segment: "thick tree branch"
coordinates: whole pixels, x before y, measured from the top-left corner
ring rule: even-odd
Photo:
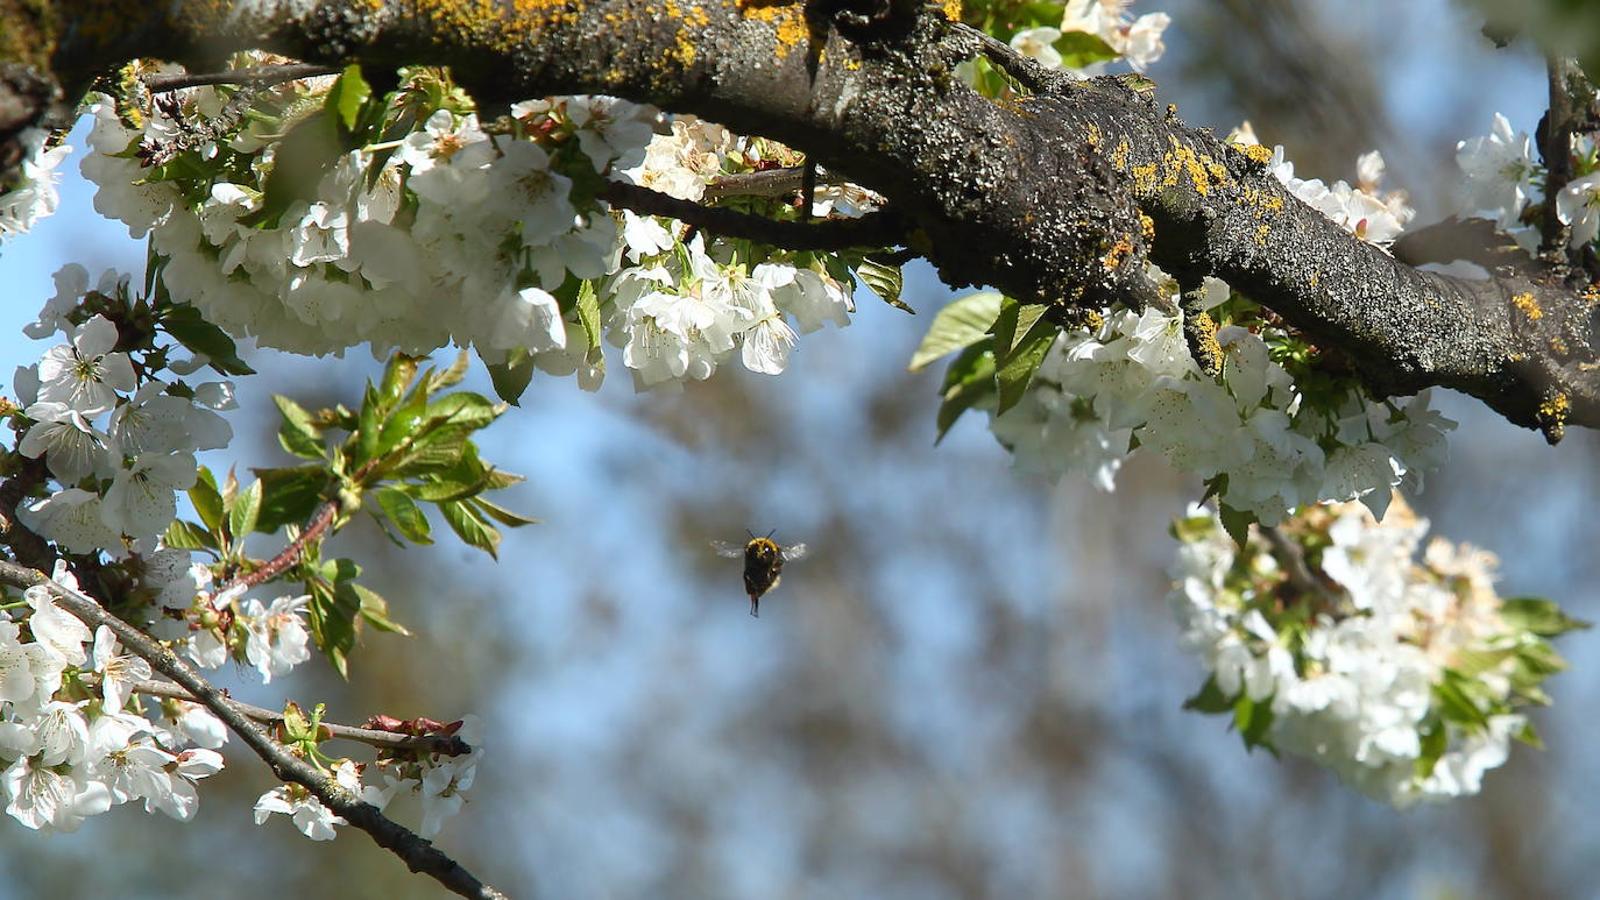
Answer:
[[[135,55],[214,58],[230,48],[261,46],[316,64],[444,64],[485,103],[558,93],[606,93],[699,115],[741,132],[771,136],[887,198],[912,233],[908,244],[929,256],[949,284],[988,284],[1029,303],[1096,305],[1148,295],[1142,275],[1146,258],[1185,276],[1213,274],[1267,305],[1317,341],[1339,349],[1378,394],[1404,394],[1437,384],[1476,395],[1511,420],[1558,438],[1565,423],[1600,425],[1600,361],[1591,339],[1600,295],[1555,266],[1498,266],[1484,283],[1418,271],[1349,234],[1290,195],[1255,158],[1180,120],[1115,80],[1033,79],[1037,94],[1001,103],[985,99],[961,84],[953,69],[980,51],[994,58],[1008,52],[916,4],[889,3],[886,17],[861,17],[840,3],[728,0],[675,4],[628,0],[590,0],[582,4],[466,4],[434,0],[258,0],[230,3],[194,0],[135,7],[107,0],[55,0],[54,15],[75,25],[54,44],[54,72],[63,84],[83,84],[86,72]]]
[[[138,629],[108,612],[91,597],[56,583],[39,571],[0,559],[0,582],[23,588],[41,587],[49,591],[59,605],[92,629],[105,625],[121,643],[215,714],[270,767],[277,779],[303,786],[332,811],[369,835],[381,846],[397,855],[414,871],[431,876],[453,892],[465,897],[501,898],[505,895],[483,883],[424,839],[384,816],[376,807],[347,793],[329,776],[270,737],[233,701],[204,678],[192,665]]]

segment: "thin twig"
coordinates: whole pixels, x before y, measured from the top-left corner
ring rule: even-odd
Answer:
[[[466,755],[471,752],[471,747],[456,735],[412,735],[326,722],[322,722],[318,725],[329,737],[363,743],[383,750],[406,751],[418,750],[450,756]],[[200,703],[190,692],[177,684],[154,680],[144,680],[133,683],[129,688],[131,693]],[[245,703],[228,697],[227,702],[242,715],[256,722],[275,728],[284,723],[283,712]],[[86,676],[85,681],[98,681],[98,676]]]
[[[741,196],[770,198],[783,197],[801,192],[804,178],[804,166],[795,166],[717,176],[706,185],[703,200],[710,202],[728,197]],[[819,182],[830,184],[846,184],[844,179],[818,166],[817,177]]]
[[[44,587],[60,606],[92,628],[108,627],[121,643],[182,688],[219,718],[268,765],[278,779],[303,786],[334,813],[370,835],[376,843],[400,857],[412,871],[427,874],[458,895],[479,898],[505,898],[503,893],[484,883],[426,840],[388,818],[376,807],[351,795],[326,774],[276,741],[235,707],[235,703],[178,655],[138,629],[116,617],[87,595],[56,583],[39,571],[0,559],[0,582],[24,588]]]
[[[833,219],[816,222],[786,222],[727,209],[706,206],[646,188],[620,182],[608,182],[598,195],[613,205],[643,214],[670,217],[717,234],[747,238],[763,243],[792,250],[836,250],[857,247],[878,247],[899,245],[905,241],[906,233],[899,215],[890,210],[883,210],[855,219]]]
[[[1329,592],[1310,570],[1300,545],[1284,534],[1280,527],[1273,526],[1258,526],[1259,531],[1271,546],[1273,556],[1282,565],[1289,584],[1301,596],[1323,601],[1329,601]]]
[[[340,69],[308,64],[288,64],[282,65],[253,67],[212,73],[188,73],[176,75],[152,76],[142,79],[146,89],[153,93],[162,93],[181,89],[222,84],[247,84],[264,86],[308,78],[340,74]]]
[[[1056,92],[1073,83],[1074,79],[1064,73],[1046,68],[1033,59],[1023,55],[1006,43],[981,30],[960,22],[954,22],[950,24],[954,31],[975,42],[979,51],[994,64],[1024,86],[1038,92]]]
[[[287,570],[300,560],[308,546],[323,535],[334,522],[340,505],[337,501],[327,501],[318,510],[301,534],[276,555],[257,568],[238,576],[217,592],[217,596],[234,596],[263,583]]]

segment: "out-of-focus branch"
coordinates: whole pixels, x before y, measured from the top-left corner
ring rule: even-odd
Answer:
[[[285,82],[320,76],[337,75],[340,69],[320,65],[298,64],[264,66],[210,73],[191,73],[172,75],[149,76],[143,79],[144,86],[152,93],[160,93],[194,87],[227,84],[246,84],[258,86],[268,86]]]
[[[477,898],[502,898],[506,895],[485,884],[426,840],[388,818],[376,807],[349,794],[329,776],[276,741],[185,660],[138,629],[110,613],[89,596],[55,582],[39,571],[0,559],[0,582],[23,588],[43,587],[66,610],[92,629],[104,625],[128,648],[206,707],[221,720],[268,765],[278,779],[304,787],[333,812],[369,835],[381,846],[400,857],[413,871],[427,874],[458,895]]]
[[[359,742],[382,750],[401,751],[421,751],[451,756],[465,755],[471,752],[471,747],[456,735],[411,735],[328,722],[324,721],[318,725],[330,738]],[[195,702],[201,702],[181,685],[155,680],[143,680],[129,686],[131,692],[147,696]],[[272,728],[280,727],[284,722],[283,712],[241,702],[229,697],[227,703],[246,718]],[[93,678],[86,676],[85,680],[97,680],[97,676]]]

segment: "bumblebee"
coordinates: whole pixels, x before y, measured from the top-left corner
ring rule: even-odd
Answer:
[[[802,543],[785,547],[772,540],[773,531],[764,536],[758,537],[752,534],[745,544],[722,541],[712,541],[712,548],[721,556],[728,558],[744,557],[745,562],[743,575],[745,588],[751,602],[750,615],[758,617],[759,600],[765,594],[778,586],[784,563],[800,559],[807,554],[807,546]]]

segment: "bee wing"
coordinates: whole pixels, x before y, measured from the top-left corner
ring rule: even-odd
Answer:
[[[720,540],[709,543],[713,550],[720,556],[728,558],[737,558],[745,556],[745,545]]]
[[[782,553],[784,561],[794,561],[802,558],[806,556],[808,552],[807,544],[801,543],[783,548]]]

